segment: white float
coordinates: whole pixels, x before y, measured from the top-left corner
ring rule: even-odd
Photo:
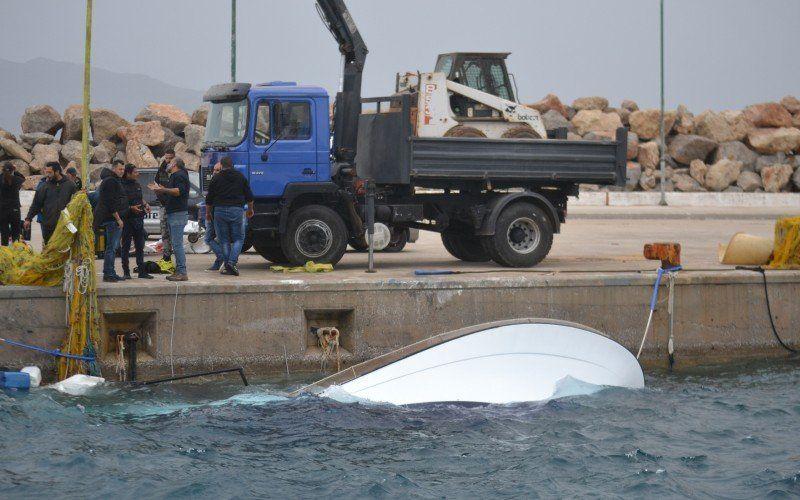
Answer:
[[[298,391],[347,393],[359,399],[402,405],[436,402],[466,402],[499,404],[546,400],[563,395],[564,384],[572,385],[609,386],[638,389],[644,387],[644,377],[639,363],[628,350],[595,330],[577,324],[545,319],[521,319],[486,324],[441,334],[347,369]]]

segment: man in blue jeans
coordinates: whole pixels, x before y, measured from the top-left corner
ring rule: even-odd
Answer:
[[[94,211],[94,220],[96,227],[105,229],[105,247],[103,273],[103,281],[112,283],[124,280],[116,273],[115,266],[116,253],[119,248],[122,231],[124,225],[123,220],[128,211],[128,201],[121,180],[125,170],[124,163],[118,160],[112,166],[113,175],[106,176],[98,189],[99,199]]]
[[[215,262],[205,271],[215,272],[220,271],[225,262],[221,247],[218,241],[217,242],[216,231],[213,222],[213,214],[209,207],[205,207],[205,228],[206,230],[204,240],[215,256]],[[212,178],[218,174],[221,169],[220,162],[214,165],[212,172]]]
[[[167,280],[175,282],[188,281],[185,251],[183,241],[185,227],[188,221],[188,200],[190,183],[183,160],[175,157],[168,166],[169,178],[167,185],[163,186],[151,182],[148,187],[157,195],[167,195],[167,201],[164,209],[167,215],[167,225],[169,229],[176,270],[174,274],[167,277]]]
[[[212,177],[206,198],[207,220],[213,219],[214,228],[221,247],[224,263],[220,274],[239,276],[238,259],[241,252],[244,240],[243,221],[245,213],[244,205],[248,204],[246,214],[248,218],[253,217],[253,195],[246,177],[234,168],[230,157],[222,157],[219,162],[220,171]]]

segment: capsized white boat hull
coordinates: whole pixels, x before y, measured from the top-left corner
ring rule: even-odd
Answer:
[[[401,405],[436,402],[470,402],[503,404],[507,403],[546,400],[556,396],[561,382],[572,379],[591,385],[636,388],[644,388],[644,377],[639,363],[627,349],[596,331],[577,324],[545,319],[521,319],[486,324],[442,334],[357,365],[309,386],[318,389],[335,386],[360,399]]]

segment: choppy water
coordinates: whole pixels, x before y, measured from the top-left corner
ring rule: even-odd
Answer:
[[[650,496],[800,496],[800,364],[775,362],[741,369],[724,368],[686,376],[648,376],[648,389],[639,391],[613,389],[536,404],[466,407],[439,404],[408,408],[340,402],[311,396],[290,400],[282,396],[301,381],[281,380],[258,384],[245,390],[236,384],[178,385],[141,389],[103,388],[83,397],[70,397],[45,389],[26,395],[0,395],[0,497],[28,498],[45,496],[139,498],[146,497],[417,497]]]

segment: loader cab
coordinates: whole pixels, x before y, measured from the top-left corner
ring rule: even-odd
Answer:
[[[330,143],[329,98],[327,92],[320,87],[302,86],[292,82],[272,82],[256,85],[235,83],[213,86],[203,98],[210,104],[202,155],[203,185],[207,189],[214,164],[223,156],[231,157],[235,167],[248,178],[255,197],[263,199],[280,199],[290,184],[330,181]]]
[[[445,73],[447,79],[513,102],[517,102],[515,89],[507,69],[506,60],[510,53],[499,53],[458,52],[438,55],[435,72]],[[456,116],[470,118],[486,118],[491,116],[491,111],[463,96],[451,95],[451,107]]]

